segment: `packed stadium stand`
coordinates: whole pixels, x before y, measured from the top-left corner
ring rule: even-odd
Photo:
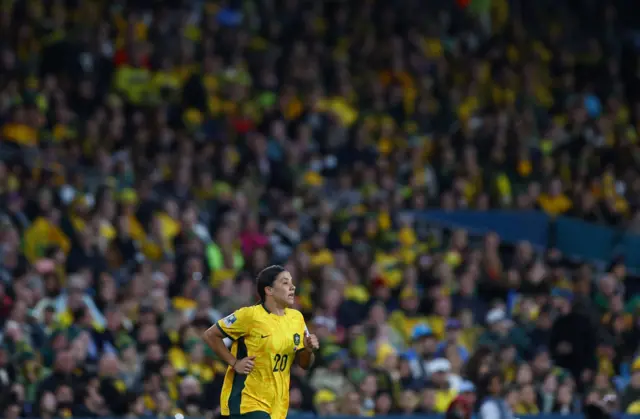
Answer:
[[[606,399],[609,411],[640,415],[640,172],[640,3],[631,1],[567,0],[173,0],[4,0],[0,2],[0,414],[1,418],[132,417],[216,417],[225,368],[200,338],[204,330],[235,309],[258,302],[253,278],[264,267],[275,262],[286,266],[297,283],[297,307],[322,344],[313,370],[292,369],[290,403],[291,414],[371,416],[443,414],[459,393],[476,392],[478,401],[487,395],[487,375],[498,373],[505,401],[515,415],[581,414]]]

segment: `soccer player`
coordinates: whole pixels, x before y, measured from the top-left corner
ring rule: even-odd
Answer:
[[[260,304],[242,308],[220,320],[205,332],[203,338],[218,356],[229,365],[225,375],[221,396],[221,414],[236,419],[285,419],[288,411],[289,399],[290,369],[294,362],[307,370],[314,362],[314,351],[320,347],[316,336],[308,332],[303,316],[299,311],[289,308],[294,302],[295,288],[291,274],[281,266],[274,265],[266,268],[259,273],[257,279],[257,291],[261,299]],[[230,350],[224,345],[223,338],[230,338],[233,342]]]

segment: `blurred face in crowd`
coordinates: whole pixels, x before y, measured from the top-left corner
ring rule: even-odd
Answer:
[[[87,350],[86,339],[80,338],[76,338],[71,344],[71,351],[76,362],[78,364],[85,362],[88,354]]]
[[[451,300],[449,296],[441,295],[435,302],[434,311],[436,315],[441,316],[447,318],[451,315]]]
[[[52,196],[50,191],[48,190],[44,190],[40,193],[39,197],[38,202],[40,210],[44,213],[51,213],[56,211],[52,211]]]
[[[536,327],[542,330],[549,330],[552,326],[553,321],[552,323],[551,313],[547,310],[545,310],[540,312],[536,320]]]
[[[311,240],[311,244],[314,250],[320,250],[325,248],[325,243],[326,239],[324,234],[318,232],[318,233],[314,234]]]
[[[195,344],[191,351],[189,355],[190,361],[194,363],[200,363],[204,361],[204,345],[200,343],[196,343],[198,344]]]
[[[162,389],[162,380],[160,374],[155,373],[149,375],[144,382],[143,385],[144,392],[150,394],[154,394]]]
[[[255,249],[252,255],[252,262],[253,266],[259,269],[263,267],[268,265],[268,254],[265,248],[259,248]],[[293,272],[292,275],[294,275]]]
[[[346,415],[359,416],[361,413],[361,408],[362,402],[361,397],[359,393],[355,391],[350,391],[345,394],[341,404],[341,409],[340,413]]]
[[[182,222],[186,229],[187,228],[192,228],[197,222],[197,213],[196,209],[192,206],[187,206],[182,213],[182,217],[181,218]]]
[[[409,295],[411,296],[407,296],[401,300],[401,305],[402,309],[409,313],[413,313],[417,311],[419,307],[420,302],[417,296],[415,295]]]
[[[68,300],[67,301],[68,307],[72,310],[78,309],[84,305],[83,299],[84,295],[84,287],[79,284],[75,284],[77,285],[73,285],[67,289]]]
[[[612,273],[619,279],[624,279],[626,276],[626,267],[624,263],[617,263],[613,266],[612,271]]]
[[[430,378],[433,383],[438,387],[440,388],[444,388],[448,386],[448,377],[449,373],[446,371],[437,371],[432,374]]]
[[[326,310],[330,313],[335,313],[338,307],[342,301],[342,296],[339,290],[335,288],[331,288],[326,291],[323,298],[323,305]]]
[[[573,397],[573,392],[571,386],[564,384],[558,388],[557,397],[557,402],[561,404],[562,405],[567,405],[571,404]]]
[[[3,226],[2,231],[0,234],[0,241],[3,245],[5,263],[11,261],[15,261],[18,254],[17,249],[20,242],[20,237],[19,233],[17,229],[10,226],[6,227]]]
[[[302,394],[301,390],[297,387],[293,387],[290,389],[289,398],[289,402],[290,408],[294,409],[298,409],[301,407],[302,403]]]
[[[176,201],[172,199],[169,199],[165,201],[164,206],[164,210],[167,215],[175,220],[179,218],[180,213],[179,211],[179,207]]]
[[[150,305],[146,304],[138,309],[138,322],[141,327],[140,328],[139,333],[151,333],[147,332],[144,326],[151,325],[155,325],[157,317],[155,313]]]
[[[216,240],[217,244],[221,247],[228,246],[232,245],[233,239],[232,232],[230,228],[226,226],[222,226],[218,231],[216,236]]]
[[[383,369],[387,371],[393,371],[397,370],[399,362],[399,359],[397,355],[398,354],[392,353],[385,358],[383,365]]]
[[[376,414],[381,415],[388,415],[391,410],[393,402],[390,395],[387,393],[381,393],[377,398],[375,404],[375,408]]]
[[[151,361],[159,361],[162,359],[163,355],[162,347],[159,344],[155,343],[150,345],[149,345],[145,353],[146,355],[146,360]]]
[[[571,311],[571,305],[570,301],[566,298],[562,297],[554,297],[553,300],[553,305],[554,307],[559,313],[566,314]]]
[[[500,353],[500,362],[504,364],[505,365],[510,365],[514,363],[516,358],[517,352],[515,347],[513,346],[508,346],[504,348],[503,348]]]
[[[344,361],[342,357],[337,357],[337,358],[333,360],[329,363],[328,368],[330,371],[337,372],[342,371],[342,370],[344,366]]]
[[[133,402],[130,408],[130,411],[134,414],[138,416],[140,416],[144,415],[145,410],[145,406],[144,399],[142,396],[138,396]]]
[[[165,289],[154,289],[151,293],[151,307],[154,313],[157,313],[161,315],[169,311],[169,304],[167,296],[167,293]]]
[[[118,375],[120,370],[119,360],[115,355],[111,354],[106,354],[100,359],[99,364],[99,374],[104,377],[114,377]]]
[[[186,398],[199,395],[201,390],[199,382],[194,378],[191,377],[183,380],[180,385],[180,391],[181,397]]]
[[[7,405],[4,409],[4,418],[9,419],[16,419],[20,418],[20,415],[21,409],[18,403],[12,403]]]
[[[175,264],[171,261],[164,261],[160,266],[160,272],[165,275],[167,281],[171,283],[175,280],[176,273],[176,269]]]
[[[515,410],[520,402],[521,402],[519,392],[515,389],[509,389],[505,397],[505,400],[509,407],[513,410]]]
[[[75,367],[75,363],[74,358],[72,352],[64,350],[57,353],[55,366],[57,371],[66,374],[70,374]]]
[[[246,299],[253,298],[255,287],[252,279],[251,278],[247,278],[238,282],[237,287],[239,296],[240,295],[245,296],[248,298]]]
[[[520,398],[521,402],[525,403],[528,405],[536,405],[537,403],[537,399],[535,391],[532,385],[524,385],[521,389],[520,394]]]
[[[360,389],[363,395],[368,398],[373,398],[376,393],[378,388],[377,384],[377,380],[375,375],[367,375],[362,382],[360,386]]]
[[[492,326],[497,333],[503,336],[504,336],[508,335],[513,326],[513,322],[509,319],[504,319],[497,322],[493,325]]]
[[[89,387],[87,393],[87,397],[85,401],[86,405],[91,407],[94,410],[99,410],[103,409],[105,403],[104,399],[95,387]]]
[[[21,384],[16,383],[11,386],[10,393],[14,399],[20,403],[23,403],[25,399],[25,389],[23,385]]]
[[[451,369],[453,373],[458,374],[461,372],[464,365],[464,361],[461,356],[459,351],[459,347],[454,344],[448,344],[445,350],[445,356],[451,363]]]
[[[391,289],[388,287],[383,283],[379,284],[377,284],[377,285],[374,289],[375,298],[381,301],[388,301],[391,297]]]
[[[138,341],[142,344],[147,344],[157,342],[159,336],[158,327],[153,323],[148,323],[143,325],[140,329],[138,333]]]
[[[55,395],[51,392],[45,392],[41,398],[40,407],[41,411],[48,414],[52,414],[56,412],[57,406],[57,401]]]
[[[489,394],[496,395],[500,394],[502,391],[502,382],[501,377],[497,376],[493,376],[489,382],[488,390]]]
[[[471,310],[462,310],[459,315],[460,323],[461,321],[461,326],[463,329],[467,329],[472,327],[474,326],[474,322],[473,313]]]
[[[597,373],[594,378],[593,383],[594,388],[604,390],[611,388],[611,385],[610,380],[607,374],[601,373]],[[613,357],[613,354],[610,356]],[[613,350],[610,351],[613,352]]]
[[[475,291],[475,281],[473,277],[469,273],[465,273],[465,274],[461,276],[459,286],[460,284],[459,294],[466,296],[472,296]]]
[[[100,297],[103,302],[108,303],[114,303],[117,296],[117,291],[115,281],[112,276],[105,273],[100,276]]]
[[[452,245],[452,248],[458,250],[462,250],[466,249],[468,242],[468,237],[466,231],[462,230],[456,230],[453,234],[451,241]]]
[[[421,339],[420,340],[419,348],[422,354],[426,355],[430,355],[435,353],[437,349],[438,343],[437,338],[433,335],[429,335],[431,336],[426,336]]]
[[[27,310],[27,306],[25,302],[21,300],[20,300],[15,303],[11,313],[11,320],[16,321],[14,322],[22,323],[25,321]]]
[[[136,349],[134,346],[130,346],[125,349],[122,350],[121,355],[123,362],[128,364],[130,365],[135,363],[138,362],[138,358]]]
[[[155,401],[157,410],[159,414],[170,414],[172,408],[172,404],[171,400],[168,395],[165,391],[158,391],[155,395]]]
[[[211,306],[212,300],[212,296],[210,288],[206,287],[202,287],[199,291],[196,297],[196,301],[199,308],[210,308]]]
[[[557,392],[558,382],[556,375],[553,373],[548,373],[544,379],[542,387],[542,391],[545,393],[550,394]]]
[[[632,371],[631,380],[631,385],[635,388],[637,389],[640,388],[640,370],[634,370]]]
[[[535,356],[533,362],[533,370],[536,375],[543,374],[550,370],[551,366],[551,360],[548,352],[542,351]]]
[[[222,298],[228,298],[232,296],[235,292],[234,283],[232,279],[228,279],[223,281],[219,284],[219,286],[217,292],[218,296]]]
[[[64,404],[68,404],[73,402],[74,396],[73,391],[70,386],[62,385],[57,388],[55,395],[58,405]]]
[[[560,180],[558,179],[554,179],[551,183],[549,189],[549,194],[553,197],[559,196],[562,192],[562,184]]]
[[[369,323],[374,324],[380,325],[386,323],[387,312],[385,306],[382,304],[376,304],[371,307],[369,314]]]
[[[326,402],[320,403],[316,406],[317,412],[319,416],[331,416],[337,414],[337,405],[335,401],[328,401],[330,402]]]
[[[624,302],[623,298],[622,293],[618,293],[610,297],[609,301],[610,309],[612,313],[622,313],[624,309]]]
[[[425,411],[431,412],[435,410],[436,397],[436,393],[435,389],[431,388],[427,388],[422,391],[421,396],[420,404],[421,408]]]
[[[526,363],[522,363],[518,368],[516,375],[516,384],[522,385],[529,384],[533,382],[533,373],[530,365]]]

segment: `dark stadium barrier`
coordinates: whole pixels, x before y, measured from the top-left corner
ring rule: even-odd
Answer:
[[[458,211],[431,210],[411,213],[417,219],[433,225],[451,229],[463,228],[473,235],[481,235],[491,232],[496,232],[504,243],[515,244],[521,241],[528,241],[538,250],[550,247],[555,247],[568,257],[601,265],[605,265],[617,256],[624,256],[626,265],[636,272],[640,271],[640,235],[631,233],[619,228],[614,228],[587,222],[574,218],[561,216],[553,218],[540,211],[505,211],[501,210],[485,211],[462,210]]]

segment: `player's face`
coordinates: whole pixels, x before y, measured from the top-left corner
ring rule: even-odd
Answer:
[[[289,306],[293,305],[295,300],[295,288],[291,274],[287,270],[278,275],[278,278],[274,282],[272,287],[272,295],[275,300],[280,304],[284,305]]]

